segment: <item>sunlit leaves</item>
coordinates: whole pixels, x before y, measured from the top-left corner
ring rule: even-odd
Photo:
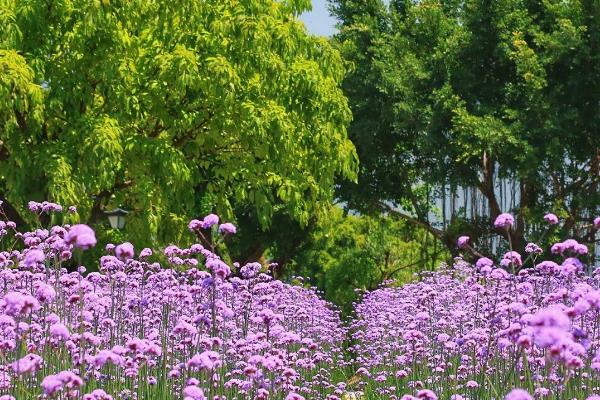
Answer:
[[[129,227],[133,234],[166,240],[181,234],[166,227],[176,220],[210,209],[231,217],[235,207],[252,208],[265,229],[276,211],[305,224],[331,197],[335,176],[354,179],[358,160],[345,132],[351,115],[339,84],[346,71],[340,56],[325,40],[311,36],[293,16],[310,6],[305,0],[271,1],[108,1],[65,0],[51,4],[38,0],[0,2],[0,42],[4,49],[0,52],[0,126],[11,126],[0,131],[0,154],[9,154],[0,176],[18,203],[25,195],[23,189],[38,181],[34,198],[75,202],[74,192],[82,199],[81,216],[89,218],[95,196],[99,207],[124,206],[132,211]],[[66,193],[58,193],[62,184]]]
[[[493,188],[499,176],[512,176],[521,190],[515,199],[522,218],[541,218],[549,209],[556,210],[557,204],[570,215],[573,224],[593,210],[597,210],[600,180],[597,158],[600,145],[599,83],[600,3],[589,1],[453,1],[449,0],[393,1],[388,4],[378,0],[335,0],[331,3],[342,24],[336,41],[341,52],[354,66],[345,80],[344,88],[352,106],[354,119],[348,130],[361,158],[361,172],[358,185],[342,184],[340,191],[352,206],[366,210],[381,200],[403,205],[406,210],[433,209],[432,196],[420,202],[415,189],[420,185],[482,188],[482,182]],[[480,194],[488,207],[494,206],[495,190],[486,190]],[[492,173],[484,171],[484,165],[491,166]]]

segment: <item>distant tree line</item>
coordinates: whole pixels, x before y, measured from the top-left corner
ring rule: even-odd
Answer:
[[[600,79],[600,3],[593,1],[572,2],[529,0],[476,1],[436,0],[419,1],[393,0],[387,4],[379,0],[336,0],[331,3],[331,10],[341,22],[334,42],[352,68],[342,84],[354,116],[348,132],[359,153],[360,165],[358,183],[341,182],[339,194],[351,208],[370,213],[391,213],[429,231],[456,254],[455,238],[460,233],[469,233],[476,239],[507,233],[492,230],[490,222],[503,211],[515,212],[517,223],[511,239],[518,248],[524,247],[527,237],[536,236],[543,213],[553,211],[565,220],[564,233],[593,246],[596,238],[577,224],[591,221],[600,208]],[[431,213],[440,211],[435,198],[447,197],[461,188],[476,190],[472,198],[486,200],[481,211],[472,215],[459,209],[440,227],[432,223]],[[508,209],[502,209],[497,188],[501,178],[516,183],[517,201]]]

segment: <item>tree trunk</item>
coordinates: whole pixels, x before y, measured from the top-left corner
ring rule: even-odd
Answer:
[[[7,218],[12,221],[15,222],[20,229],[27,229],[28,225],[25,221],[21,216],[17,210],[11,203],[7,201],[6,197],[2,194],[0,194],[0,199],[3,203],[1,207],[0,207],[3,211]]]

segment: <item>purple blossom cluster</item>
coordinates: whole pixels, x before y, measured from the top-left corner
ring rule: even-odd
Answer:
[[[0,222],[0,244],[5,250],[0,252],[0,400],[55,399],[114,400],[153,399],[217,400],[232,399],[319,399],[340,400],[342,391],[332,374],[334,367],[345,364],[342,344],[346,338],[338,313],[312,289],[287,284],[271,278],[258,263],[230,266],[211,250],[199,244],[184,248],[169,246],[154,258],[167,260],[164,264],[150,261],[153,251],[145,248],[137,256],[133,244],[108,245],[99,262],[99,271],[86,274],[83,266],[70,273],[64,265],[76,265],[74,254],[97,245],[94,231],[86,225],[61,226],[18,233],[14,222]],[[209,229],[220,221],[215,214],[189,224],[191,230]],[[28,207],[35,213],[63,211],[59,205],[31,202]],[[234,224],[224,222],[216,230],[224,235],[237,233]]]
[[[482,256],[473,265],[458,257],[452,266],[445,265],[439,271],[423,274],[421,281],[397,287],[383,287],[367,294],[355,308],[356,318],[352,323],[351,330],[354,343],[350,349],[356,356],[357,373],[356,390],[369,399],[383,398],[392,400],[431,399],[471,400],[600,399],[600,268],[590,275],[580,256],[587,254],[587,247],[572,239],[552,245],[553,260],[536,261],[543,249],[531,242],[523,250],[530,254],[531,265],[526,265],[519,252],[512,250],[496,261]],[[495,222],[494,226],[510,230],[515,220],[509,214],[502,214]],[[469,248],[469,238],[461,236],[456,243],[459,248]],[[549,225],[557,224],[557,218],[552,214],[545,218]]]

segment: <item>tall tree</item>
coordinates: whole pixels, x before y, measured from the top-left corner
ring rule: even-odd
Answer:
[[[455,218],[462,228],[465,222],[475,222],[472,229],[477,236],[500,234],[485,229],[501,211],[515,211],[519,221],[512,238],[519,248],[544,212],[553,210],[566,219],[565,229],[578,236],[577,221],[589,220],[600,204],[600,115],[597,111],[600,103],[600,4],[594,1],[514,0],[422,0],[393,0],[386,5],[380,0],[333,0],[331,9],[340,20],[340,32],[335,39],[342,53],[355,66],[344,82],[344,89],[350,100],[354,116],[349,132],[361,159],[358,184],[342,184],[340,192],[351,207],[363,210],[395,212],[414,223],[427,228],[450,247],[456,242],[457,223],[445,229],[431,223],[433,188],[445,186],[475,188],[487,203],[485,221],[462,214]],[[500,176],[516,181],[521,199],[512,210],[502,210],[495,187]],[[578,237],[591,243],[593,237]]]
[[[354,147],[347,137],[346,127],[351,117],[347,102],[339,86],[345,72],[341,56],[326,40],[309,35],[295,17],[311,5],[305,0],[194,1],[110,0],[69,0],[54,2],[39,0],[0,0],[0,194],[11,217],[24,223],[30,221],[24,209],[27,200],[50,199],[67,205],[78,204],[81,219],[89,223],[98,222],[104,209],[120,205],[132,210],[127,229],[141,242],[176,240],[190,217],[212,210],[232,217],[233,210],[242,210],[265,228],[269,226],[273,215],[279,214],[302,225],[331,200],[335,177],[354,179],[357,162]]]

